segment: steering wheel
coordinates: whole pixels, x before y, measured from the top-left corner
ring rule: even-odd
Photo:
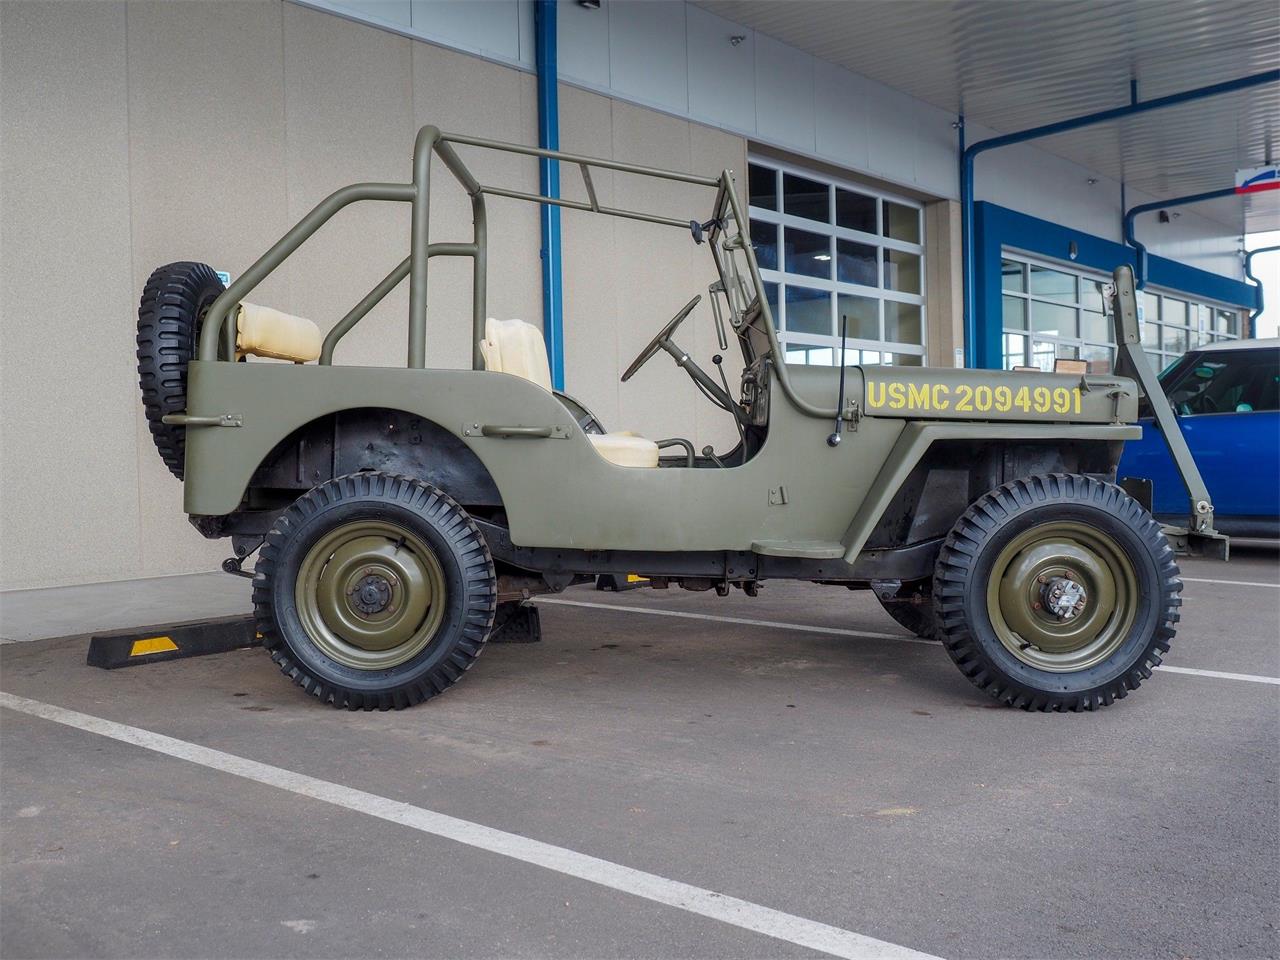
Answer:
[[[674,316],[640,353],[623,374],[620,381],[625,383],[639,371],[658,351],[664,342],[670,338],[678,327],[688,316],[701,300],[701,295],[696,295]]]

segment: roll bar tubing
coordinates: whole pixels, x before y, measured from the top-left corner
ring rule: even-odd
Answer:
[[[689,230],[689,221],[644,212],[601,206],[589,170],[596,168],[717,189],[716,205],[717,219],[727,203],[736,224],[757,294],[778,380],[790,400],[807,414],[824,418],[837,414],[799,399],[791,385],[752,246],[742,231],[749,221],[742,211],[729,170],[715,178],[464,135],[444,133],[432,125],[425,125],[415,137],[412,183],[358,183],[343,187],[325,198],[243,273],[212,303],[200,334],[198,357],[203,362],[236,357],[236,323],[227,321],[234,308],[339,211],[352,203],[369,200],[407,202],[412,205],[410,255],[385,277],[330,330],[323,343],[319,364],[331,366],[335,345],[406,277],[410,278],[410,299],[407,367],[425,369],[426,320],[429,260],[436,256],[469,257],[473,263],[472,369],[485,369],[479,347],[486,319],[487,233],[486,195],[557,206]],[[453,144],[566,162],[580,167],[588,201],[576,201],[481,184],[458,156]],[[473,235],[472,242],[429,242],[430,178],[432,156],[436,154],[472,200]],[[726,275],[722,247],[723,224],[716,223],[710,235],[713,257],[722,278]]]

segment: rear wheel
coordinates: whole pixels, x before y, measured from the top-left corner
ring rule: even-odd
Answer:
[[[1004,704],[1030,710],[1092,710],[1124,697],[1147,678],[1169,648],[1179,616],[1181,581],[1171,548],[1151,515],[1117,486],[1080,475],[1053,475],[1012,481],[983,496],[958,521],[940,551],[934,579],[934,600],[940,619],[940,635],[950,656],[971,681]]]
[[[337,478],[312,490],[281,515],[265,540],[254,583],[255,610],[264,644],[283,671],[310,694],[337,707],[353,709],[400,709],[434,696],[455,683],[477,658],[492,627],[496,605],[496,578],[491,555],[477,527],[459,505],[437,488],[418,480],[376,473],[362,473]]]

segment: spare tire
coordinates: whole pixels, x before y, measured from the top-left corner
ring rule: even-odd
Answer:
[[[208,264],[193,262],[175,262],[156,269],[147,280],[139,305],[137,336],[138,375],[146,417],[153,440],[161,457],[172,474],[180,480],[184,477],[185,427],[163,424],[162,416],[186,411],[187,365],[196,353],[200,328],[208,310],[225,288],[217,274]]]

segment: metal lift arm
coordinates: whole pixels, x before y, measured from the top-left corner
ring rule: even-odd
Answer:
[[[1188,521],[1185,527],[1165,525],[1165,532],[1178,552],[1225,560],[1229,557],[1229,539],[1214,529],[1214,510],[1211,497],[1178,424],[1176,416],[1141,345],[1141,330],[1133,269],[1126,263],[1115,268],[1112,282],[1104,286],[1104,303],[1112,320],[1118,358],[1116,373],[1135,379],[1150,404],[1156,424],[1164,437],[1179,473],[1189,493]]]

